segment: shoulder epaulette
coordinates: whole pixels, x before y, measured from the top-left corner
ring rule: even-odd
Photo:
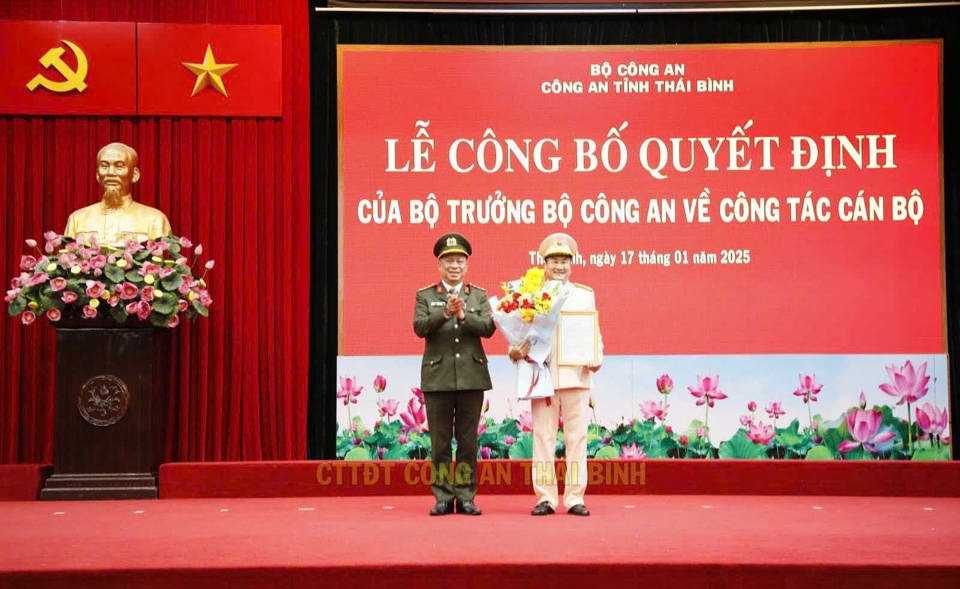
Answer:
[[[437,287],[437,283],[435,283],[423,287],[417,290],[419,291],[416,292],[423,292],[423,291],[435,289]]]
[[[581,288],[590,292],[594,292],[592,288],[586,285],[579,283],[574,283],[575,286]]]
[[[486,291],[485,289],[481,287],[471,283],[468,283],[468,286],[471,288],[485,293]]]

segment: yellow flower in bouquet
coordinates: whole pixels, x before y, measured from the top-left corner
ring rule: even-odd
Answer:
[[[553,298],[549,292],[544,290],[544,273],[541,268],[535,267],[529,269],[519,281],[501,284],[505,295],[497,306],[498,310],[507,313],[519,312],[522,321],[528,323],[532,322],[536,316],[548,314],[552,308]]]

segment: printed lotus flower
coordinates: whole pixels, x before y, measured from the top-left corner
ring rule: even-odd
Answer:
[[[399,401],[395,399],[377,399],[377,406],[381,417],[392,417],[396,415],[399,409]]]
[[[515,438],[511,435],[506,435],[504,438],[504,444],[508,446],[512,446],[515,442]]]
[[[483,446],[480,450],[480,458],[485,460],[491,458],[492,452],[490,448],[485,446]]]
[[[740,416],[739,421],[742,427],[748,428],[754,423],[753,416],[744,414]]]
[[[378,374],[375,378],[373,383],[374,389],[377,393],[382,393],[385,389],[387,385],[387,382],[384,376]]]
[[[35,317],[43,313],[53,322],[63,317],[92,319],[101,315],[108,316],[122,324],[132,315],[158,326],[172,327],[178,325],[180,313],[189,318],[207,315],[212,301],[204,281],[205,272],[199,278],[194,276],[193,269],[199,262],[199,251],[194,251],[192,264],[185,255],[189,241],[175,236],[166,236],[143,243],[129,242],[121,249],[99,244],[96,239],[75,240],[61,236],[54,232],[46,232],[43,252],[38,248],[35,240],[25,240],[28,246],[36,249],[37,256],[30,254],[20,257],[21,273],[11,281],[11,289],[4,298],[10,315],[15,316],[29,311]],[[109,300],[114,294],[119,298],[99,310],[96,301]],[[213,266],[208,263],[203,266],[208,269]],[[48,313],[55,308],[59,313]],[[33,323],[29,318],[22,323]]]
[[[768,445],[775,435],[775,432],[773,426],[764,424],[761,422],[750,423],[748,431],[747,430],[746,435],[754,444],[761,445]]]
[[[819,385],[816,381],[816,375],[807,375],[799,374],[800,385],[793,393],[794,396],[802,397],[804,403],[817,402],[817,396],[821,391],[824,385]]]
[[[418,399],[421,404],[425,403],[424,396],[422,390],[418,387],[411,387],[411,393]]]
[[[666,418],[669,406],[661,401],[661,402],[650,400],[639,403],[642,416],[645,421],[652,421],[657,420],[664,421]]]
[[[916,408],[916,417],[918,426],[923,432],[929,436],[942,436],[948,425],[948,415],[946,409],[941,410],[930,403],[926,403],[921,406]]]
[[[532,416],[530,411],[525,411],[519,415],[517,419],[518,426],[522,432],[531,432],[533,429],[533,423]]]
[[[668,395],[672,390],[674,383],[670,376],[668,374],[664,374],[656,379],[656,385],[657,389],[660,393],[664,395]]]
[[[713,408],[716,400],[726,399],[727,395],[722,392],[718,387],[719,376],[701,378],[698,374],[697,378],[698,384],[696,388],[691,386],[687,388],[697,400],[695,405],[700,406],[707,404],[708,407]]]
[[[642,445],[638,447],[635,443],[628,446],[623,446],[621,449],[621,458],[628,459],[642,459],[647,457],[647,456],[643,449]]]
[[[750,401],[747,406],[749,412],[755,412],[757,408],[757,403],[754,401]]]
[[[477,431],[477,435],[479,436],[485,433],[487,429],[487,425],[485,421],[481,420],[479,421],[478,422]]]
[[[928,390],[927,386],[930,377],[925,375],[927,363],[923,362],[915,371],[912,362],[908,360],[899,371],[894,364],[886,368],[891,382],[879,385],[880,390],[889,395],[898,398],[897,405],[905,403],[911,404],[916,402],[927,394]]]
[[[409,400],[407,406],[407,411],[399,415],[403,423],[403,431],[409,432],[424,433],[428,431],[428,427],[425,404],[415,397]]]
[[[775,420],[782,416],[786,413],[782,408],[781,402],[770,402],[765,409],[765,410],[771,419]]]
[[[888,442],[894,438],[895,434],[890,431],[879,432],[882,421],[882,414],[880,410],[872,409],[870,410],[855,408],[847,412],[846,419],[849,432],[854,441],[846,440],[840,443],[839,450],[843,455],[862,446],[873,454],[880,451],[877,446]]]
[[[356,377],[340,377],[339,380],[340,386],[337,391],[336,395],[338,399],[342,399],[344,405],[355,404],[357,403],[357,399],[362,392],[363,386],[357,386]]]
[[[688,436],[684,434],[685,435],[681,435],[679,441],[680,445],[685,447],[689,445],[689,440]]]

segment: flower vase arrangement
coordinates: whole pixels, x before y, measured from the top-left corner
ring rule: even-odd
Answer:
[[[214,267],[213,259],[199,265],[203,249],[200,244],[194,248],[189,239],[170,235],[143,242],[131,240],[120,246],[101,245],[94,237],[75,240],[50,231],[44,234],[45,241],[42,251],[35,240],[26,240],[27,246],[35,250],[21,257],[19,266],[22,273],[12,279],[5,298],[10,316],[19,316],[23,324],[30,325],[41,315],[56,323],[64,317],[90,319],[106,316],[121,324],[132,317],[158,326],[174,327],[179,324],[181,314],[187,318],[206,316],[212,302],[205,280],[206,272]],[[198,278],[193,272],[202,267],[203,272]]]
[[[558,322],[560,310],[568,294],[566,285],[556,280],[545,281],[543,269],[534,267],[528,270],[521,279],[501,284],[505,295],[501,298],[491,297],[490,302],[494,320],[511,345],[517,345],[525,339],[531,343],[530,351],[517,365],[516,394],[519,400],[553,397],[554,391],[546,361],[550,355],[554,328]]]

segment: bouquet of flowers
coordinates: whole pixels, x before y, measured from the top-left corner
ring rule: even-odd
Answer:
[[[51,231],[44,234],[45,242],[42,252],[35,240],[26,239],[27,246],[37,251],[22,256],[20,260],[21,273],[11,280],[11,289],[6,292],[5,300],[10,316],[19,316],[23,324],[30,325],[42,314],[55,323],[65,316],[92,319],[105,314],[120,324],[132,316],[159,326],[174,327],[179,324],[181,312],[188,318],[208,315],[208,309],[212,302],[204,279],[206,272],[214,267],[214,260],[208,260],[203,266],[203,274],[198,278],[193,274],[203,250],[201,244],[193,248],[192,261],[185,256],[193,244],[184,237],[166,236],[144,242],[128,241],[123,247],[101,246],[94,237],[76,241]]]
[[[494,320],[511,345],[517,345],[525,339],[531,343],[530,351],[517,365],[516,393],[519,399],[526,400],[553,396],[554,392],[549,370],[545,363],[550,353],[552,333],[559,317],[559,312],[567,295],[567,288],[561,281],[545,281],[543,270],[535,267],[528,270],[522,278],[502,285],[504,298],[490,297]]]

